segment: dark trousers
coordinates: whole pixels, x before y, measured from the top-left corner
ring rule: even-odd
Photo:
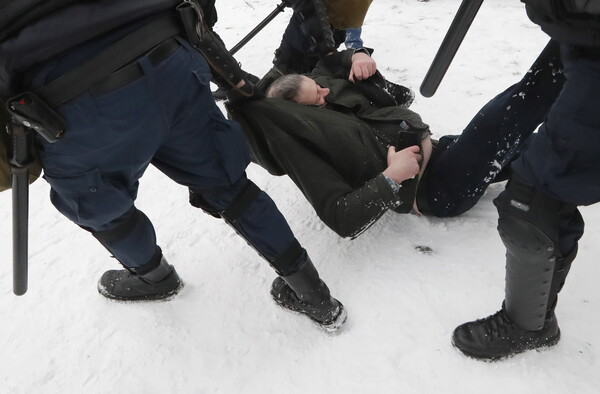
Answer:
[[[295,11],[290,19],[289,23],[285,30],[279,47],[276,51],[273,62],[275,66],[285,73],[310,73],[322,55],[316,48],[317,42],[313,41],[319,28],[316,24],[316,16],[312,15],[310,20],[306,20],[303,12]],[[338,46],[345,41],[345,30],[340,30],[332,28],[334,42]],[[315,39],[322,39],[318,35]],[[312,7],[312,5],[307,5],[307,7]]]
[[[462,214],[474,206],[484,193],[488,185],[493,182],[500,171],[506,168],[529,142],[529,137],[544,120],[562,89],[564,81],[559,46],[556,42],[550,41],[530,69],[521,80],[498,95],[484,106],[466,127],[460,136],[446,136],[441,138],[439,147],[434,150],[424,180],[428,195],[429,213],[435,216],[444,217]]]
[[[52,145],[38,139],[45,176],[51,187],[51,199],[56,208],[71,220],[94,233],[110,233],[119,231],[137,211],[134,205],[138,189],[138,183],[149,164],[153,165],[174,181],[191,189],[201,190],[205,200],[217,211],[224,210],[235,200],[247,183],[245,169],[249,162],[248,148],[238,124],[226,120],[213,101],[209,85],[211,74],[205,59],[184,40],[179,40],[181,46],[163,62],[155,66],[144,56],[137,61],[143,75],[131,83],[99,96],[93,95],[93,89],[57,108],[67,122],[68,128],[63,138]],[[297,242],[287,223],[270,198],[262,191],[241,215],[236,228],[261,255],[272,262]],[[146,216],[141,214],[143,220],[136,220],[135,224],[103,244],[126,267],[139,267],[149,262],[157,250],[154,228]],[[51,74],[54,69],[69,69],[69,62],[78,56],[66,56],[48,65],[39,75]],[[287,267],[275,267],[283,273]]]
[[[590,205],[600,201],[600,56],[598,50],[588,53],[583,49],[562,45],[561,55],[564,66],[566,81],[556,101],[550,110],[544,123],[522,154],[512,165],[513,172],[529,184],[557,199],[575,205]],[[562,220],[559,229],[559,239],[561,254],[566,255],[574,248],[584,229],[583,222],[578,215]]]

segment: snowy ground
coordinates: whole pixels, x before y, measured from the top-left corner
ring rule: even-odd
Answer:
[[[151,168],[142,180],[139,205],[155,223],[160,244],[187,284],[178,298],[163,303],[125,304],[108,301],[96,293],[96,281],[104,270],[118,266],[90,236],[55,212],[47,199],[48,185],[42,181],[31,186],[30,289],[22,298],[11,294],[10,193],[0,194],[0,317],[0,393],[506,393],[600,393],[600,343],[598,336],[600,295],[598,291],[600,243],[600,205],[581,209],[588,225],[578,256],[561,297],[557,312],[564,337],[554,350],[524,354],[499,363],[483,363],[465,357],[450,345],[450,334],[457,324],[496,312],[503,298],[504,251],[496,231],[496,212],[491,202],[504,185],[495,185],[474,209],[460,218],[440,219],[388,214],[356,241],[342,240],[322,224],[289,179],[272,177],[254,165],[248,174],[274,198],[332,290],[348,309],[350,320],[339,335],[329,336],[305,319],[277,308],[267,292],[275,273],[224,224],[188,206],[186,190]],[[522,76],[544,45],[547,38],[526,17],[520,1],[487,0],[436,95],[431,100],[418,96],[413,108],[432,126],[435,136],[459,132],[486,101]],[[372,4],[364,29],[365,42],[376,49],[374,56],[386,77],[417,89],[460,2],[456,0],[377,0]],[[275,0],[221,0],[218,31],[231,47],[278,4]],[[259,75],[266,72],[289,15],[288,9],[236,55],[247,70]],[[433,254],[420,254],[414,247],[421,245],[432,247]]]

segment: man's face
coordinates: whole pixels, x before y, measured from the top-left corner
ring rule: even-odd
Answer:
[[[330,93],[330,89],[319,86],[315,81],[308,77],[302,76],[303,81],[301,87],[296,96],[295,101],[298,103],[306,105],[315,105],[320,106],[325,104],[325,97]]]

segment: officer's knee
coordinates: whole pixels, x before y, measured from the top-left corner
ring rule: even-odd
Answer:
[[[514,248],[515,253],[524,253],[538,255],[544,255],[550,252],[554,253],[559,241],[559,228],[565,215],[573,215],[576,211],[576,206],[561,201],[547,194],[524,182],[514,175],[506,188],[494,201],[499,213],[498,228],[503,241],[511,252]]]
[[[202,209],[206,213],[218,218],[222,218],[230,223],[234,223],[254,202],[262,191],[259,187],[249,180],[246,180],[241,189],[232,200],[230,203],[220,208],[210,201],[202,191],[193,189],[190,188],[190,204],[195,207]]]

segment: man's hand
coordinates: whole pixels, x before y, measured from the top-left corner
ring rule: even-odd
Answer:
[[[387,159],[388,167],[383,172],[383,174],[397,183],[401,183],[405,180],[413,177],[419,173],[420,169],[419,162],[421,158],[420,149],[418,146],[414,145],[397,152],[396,151],[394,146],[390,146],[388,149]]]
[[[355,82],[355,79],[361,80],[366,79],[373,75],[377,70],[377,66],[375,61],[368,55],[362,52],[356,52],[352,57],[352,64],[349,76],[349,81]]]

